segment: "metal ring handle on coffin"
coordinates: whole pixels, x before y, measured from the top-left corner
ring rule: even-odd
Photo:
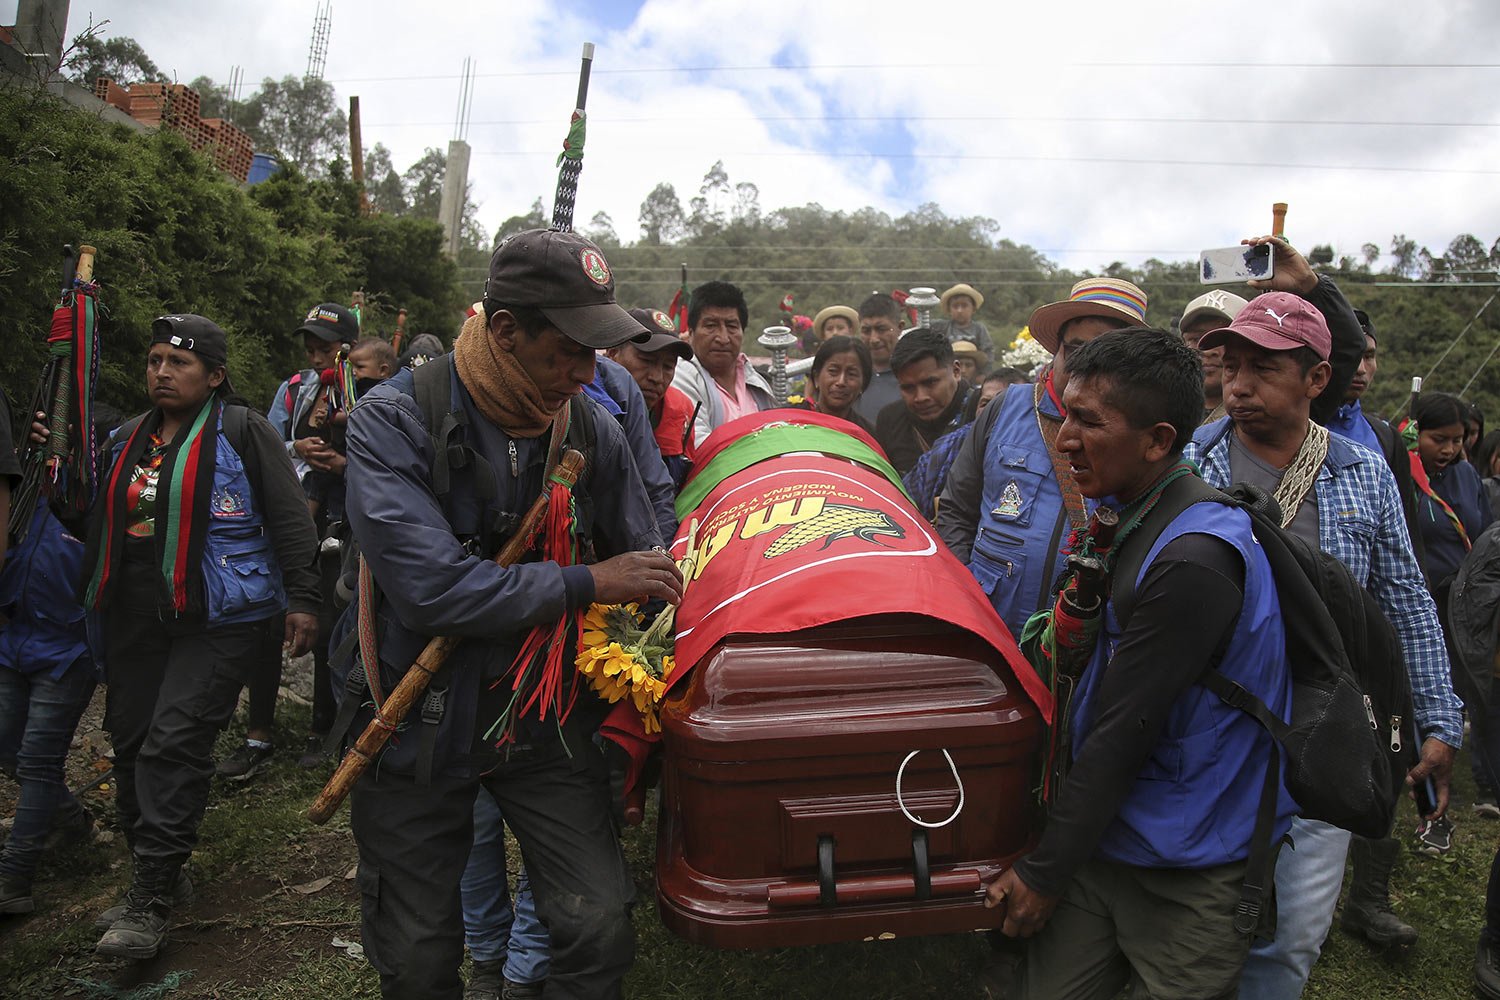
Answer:
[[[940,750],[948,763],[958,790],[958,800],[951,815],[939,822],[931,822],[923,820],[914,815],[905,805],[902,792],[902,782],[908,763],[923,751],[914,750],[907,754],[898,769],[895,782],[895,793],[898,807],[906,818],[914,824],[927,829],[940,829],[952,823],[961,813],[965,803],[965,790],[954,760],[947,749]]]

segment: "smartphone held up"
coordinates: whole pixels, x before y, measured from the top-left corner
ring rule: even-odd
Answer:
[[[1257,245],[1205,250],[1201,252],[1199,272],[1200,284],[1211,285],[1245,283],[1249,281],[1269,279],[1274,276],[1274,257],[1272,244],[1267,243]]]

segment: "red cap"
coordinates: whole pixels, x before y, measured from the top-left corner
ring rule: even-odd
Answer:
[[[1331,335],[1324,317],[1310,302],[1292,293],[1278,291],[1261,294],[1244,306],[1228,326],[1206,333],[1199,342],[1200,351],[1223,345],[1231,335],[1236,335],[1270,351],[1286,351],[1304,347],[1311,348],[1320,359],[1327,361],[1331,352]]]

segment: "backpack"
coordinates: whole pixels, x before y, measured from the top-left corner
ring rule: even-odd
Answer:
[[[1251,714],[1275,739],[1260,800],[1236,925],[1243,933],[1253,932],[1272,869],[1270,830],[1275,818],[1280,751],[1287,755],[1286,785],[1304,818],[1325,822],[1375,840],[1389,836],[1406,773],[1417,757],[1410,682],[1398,637],[1379,606],[1342,562],[1281,529],[1277,505],[1264,491],[1241,483],[1225,493],[1190,475],[1171,483],[1142,526],[1125,539],[1112,578],[1111,602],[1122,630],[1135,604],[1135,584],[1144,560],[1163,530],[1191,504],[1214,501],[1246,511],[1275,581],[1286,634],[1286,651],[1293,682],[1291,722],[1284,722],[1258,697],[1211,668],[1200,682],[1227,704]]]
[[[345,547],[340,586],[352,601],[343,618],[353,623],[329,657],[338,712],[323,746],[328,753],[341,752],[346,736],[352,741],[359,734],[349,733],[359,709],[379,690],[379,655],[376,648],[374,612],[382,598],[361,554],[352,534]],[[453,470],[473,469],[476,495],[485,505],[499,494],[495,467],[463,439],[468,417],[453,399],[451,353],[412,369],[413,396],[434,445],[430,477],[433,491],[446,514]],[[407,719],[407,726],[417,723],[415,773],[418,784],[429,785],[450,690],[448,671],[441,668]],[[592,463],[597,434],[591,405],[580,395],[572,400],[565,446],[584,453],[586,474]],[[471,540],[481,555],[492,555],[519,526],[521,515],[503,514],[485,526]],[[575,494],[578,524],[588,524],[590,503],[585,495]],[[464,743],[450,732],[441,739],[448,751],[460,750]],[[382,698],[391,692],[379,691]]]

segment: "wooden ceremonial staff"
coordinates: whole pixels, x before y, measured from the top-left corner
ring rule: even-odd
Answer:
[[[65,460],[70,449],[68,421],[71,415],[70,403],[73,391],[73,364],[71,359],[61,367],[53,401],[50,410],[50,432],[46,452],[48,465],[52,466]],[[96,248],[90,245],[81,245],[73,274],[64,276],[65,291],[73,287],[74,279],[88,284],[92,279]],[[79,433],[87,433],[87,428],[78,428]],[[80,387],[80,391],[86,391],[88,387]]]
[[[330,818],[409,712],[420,699],[434,676],[462,640],[455,637],[433,637],[423,650],[345,756],[308,811],[307,816],[314,823],[323,824]],[[530,540],[540,528],[547,511],[549,490],[538,497],[526,514],[519,528],[495,557],[494,562],[502,567],[514,564],[527,552]],[[554,473],[555,478],[571,490],[584,467],[584,455],[570,448],[565,452]]]
[[[552,229],[564,232],[572,231],[578,179],[582,168],[582,142],[580,141],[577,157],[567,157],[562,160],[554,203]],[[592,61],[595,48],[594,43],[586,42],[583,46],[579,82],[575,108],[570,123],[569,142],[572,138],[572,125],[579,123],[584,116]],[[569,143],[565,142],[565,152]]]

